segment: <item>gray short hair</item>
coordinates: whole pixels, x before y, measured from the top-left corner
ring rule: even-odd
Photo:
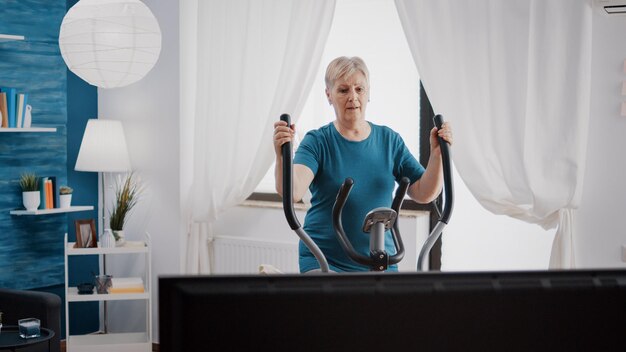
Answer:
[[[365,77],[368,89],[369,87],[369,72],[365,63],[361,58],[356,56],[350,57],[341,56],[334,59],[329,64],[326,71],[325,78],[326,88],[330,89],[334,86],[334,82],[338,79],[345,76],[350,76],[359,70]]]

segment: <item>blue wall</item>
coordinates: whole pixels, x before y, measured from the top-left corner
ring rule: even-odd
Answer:
[[[88,218],[97,219],[98,209],[98,178],[97,173],[89,172],[76,172],[74,168],[87,122],[89,118],[97,118],[98,114],[97,107],[97,88],[88,84],[70,71],[66,69],[67,75],[67,108],[68,112],[67,131],[67,167],[68,183],[81,192],[74,192],[73,201],[77,204],[87,204],[94,205],[94,212],[68,213],[68,234],[69,238],[75,239],[75,231],[74,220]],[[81,334],[96,331],[99,327],[99,304],[95,302],[87,302],[83,303],[71,303],[70,308],[70,331],[74,334]],[[92,282],[94,273],[98,273],[98,258],[94,256],[75,256],[69,258],[69,285],[74,286],[82,282]],[[67,0],[67,9],[74,5],[79,0]]]
[[[67,150],[66,135],[67,107],[66,100],[67,90],[66,69],[58,48],[58,29],[65,13],[65,2],[54,2],[30,0],[26,1],[4,1],[0,13],[0,33],[24,35],[28,40],[0,43],[0,86],[17,88],[19,92],[29,93],[28,101],[33,108],[33,124],[57,127],[57,133],[0,133],[0,286],[19,288],[33,288],[63,283],[63,235],[67,229],[67,215],[31,216],[11,216],[8,211],[22,207],[21,192],[18,183],[20,175],[25,172],[32,172],[42,176],[56,176],[59,185],[67,184]]]
[[[42,290],[54,293],[64,298],[63,233],[68,232],[70,242],[74,240],[74,219],[96,219],[97,211],[41,216],[11,216],[8,211],[22,207],[21,192],[18,185],[19,175],[24,172],[34,172],[40,175],[55,175],[59,185],[67,184],[74,188],[73,204],[97,206],[97,174],[73,171],[87,119],[97,117],[97,90],[68,71],[60,55],[58,44],[58,32],[67,8],[72,6],[77,0],[21,0],[17,1],[2,1],[0,13],[0,33],[26,36],[25,41],[0,42],[0,86],[16,87],[19,91],[29,93],[29,104],[33,106],[33,124],[57,127],[57,133],[0,133],[0,286],[13,288]],[[70,305],[71,333],[84,333],[98,330],[98,303],[81,303]],[[92,273],[98,271],[98,257],[70,257],[70,285],[92,280]],[[65,316],[61,325],[65,328]]]

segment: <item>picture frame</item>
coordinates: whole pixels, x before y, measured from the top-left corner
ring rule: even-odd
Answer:
[[[75,248],[97,248],[97,237],[95,227],[95,219],[82,219],[80,220],[75,220],[75,225],[76,239]]]

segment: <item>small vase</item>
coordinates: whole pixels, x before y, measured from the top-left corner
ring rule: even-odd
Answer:
[[[112,229],[105,229],[100,239],[100,246],[103,248],[112,248],[116,246],[116,243],[115,238],[111,230]]]
[[[115,238],[115,241],[116,247],[120,247],[124,245],[125,243],[125,235],[123,230],[113,230],[113,234]]]
[[[60,204],[60,208],[68,208],[71,206],[71,202],[72,194],[62,194],[59,196]]]
[[[41,201],[40,196],[40,191],[30,191],[28,192],[24,192],[22,193],[23,197],[23,204],[26,209],[27,210],[31,211],[36,210],[39,206]]]

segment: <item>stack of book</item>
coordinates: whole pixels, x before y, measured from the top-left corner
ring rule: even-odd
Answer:
[[[16,88],[6,87],[0,87],[0,128],[26,128],[31,127],[31,122],[30,105],[27,104],[28,97],[28,93],[18,93]]]
[[[109,293],[141,293],[145,292],[144,285],[142,278],[138,277],[130,277],[126,278],[112,278],[112,285],[109,290]]]
[[[41,177],[39,182],[41,202],[40,203],[39,209],[51,209],[59,207],[59,203],[57,185],[56,177],[52,176],[46,177]]]

